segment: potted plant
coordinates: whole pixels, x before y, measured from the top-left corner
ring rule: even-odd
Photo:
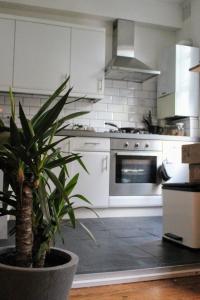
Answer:
[[[11,113],[10,124],[7,128],[0,119],[0,168],[4,174],[4,189],[0,193],[0,200],[4,204],[0,211],[0,216],[13,215],[16,219],[16,224],[14,230],[16,238],[16,247],[1,248],[0,253],[0,300],[66,300],[70,289],[78,261],[78,257],[74,254],[60,249],[51,248],[54,237],[59,230],[60,224],[64,216],[68,215],[71,224],[74,228],[76,223],[73,201],[73,197],[77,197],[84,201],[89,202],[83,195],[73,195],[72,192],[78,181],[78,174],[70,178],[68,172],[68,164],[76,161],[86,170],[79,154],[70,153],[64,155],[57,145],[68,137],[62,137],[55,141],[54,136],[61,130],[67,128],[66,121],[88,112],[78,112],[59,118],[60,113],[66,104],[77,100],[69,100],[71,88],[62,96],[57,98],[65,90],[69,77],[62,84],[43,105],[31,120],[28,120],[19,102],[19,117],[21,125],[18,129],[16,122],[16,107],[12,91],[10,91]]]

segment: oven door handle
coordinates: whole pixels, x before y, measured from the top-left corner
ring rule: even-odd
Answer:
[[[127,151],[125,152],[116,152],[114,153],[118,156],[152,156],[161,157],[162,153],[163,152],[147,151]]]

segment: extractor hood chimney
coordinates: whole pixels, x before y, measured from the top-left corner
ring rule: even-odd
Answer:
[[[105,70],[105,78],[109,79],[138,82],[141,83],[151,78],[159,75],[161,71],[153,70],[145,64],[139,60],[135,58],[134,49],[134,22],[127,20],[117,19],[113,24],[113,57],[108,65]]]

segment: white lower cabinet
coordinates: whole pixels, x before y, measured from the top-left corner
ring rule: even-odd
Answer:
[[[110,159],[109,146],[110,142],[109,139],[85,138],[72,138],[70,142],[70,152],[76,153],[80,153],[82,156],[82,160],[88,170],[89,174],[81,167],[79,163],[75,162],[70,165],[70,175],[72,176],[79,173],[79,179],[76,187],[73,192],[73,194],[81,194],[87,198],[91,203],[92,207],[101,208],[108,207],[109,195],[109,177]],[[76,206],[88,206],[88,204],[83,201],[74,198]],[[84,149],[84,151],[81,150]]]

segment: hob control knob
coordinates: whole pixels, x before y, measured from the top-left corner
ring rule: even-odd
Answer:
[[[145,148],[149,148],[149,144],[145,144]]]
[[[138,148],[139,147],[139,143],[135,143],[135,148]]]
[[[129,143],[127,141],[125,144],[124,142],[124,147],[126,147],[126,149],[129,145]]]

